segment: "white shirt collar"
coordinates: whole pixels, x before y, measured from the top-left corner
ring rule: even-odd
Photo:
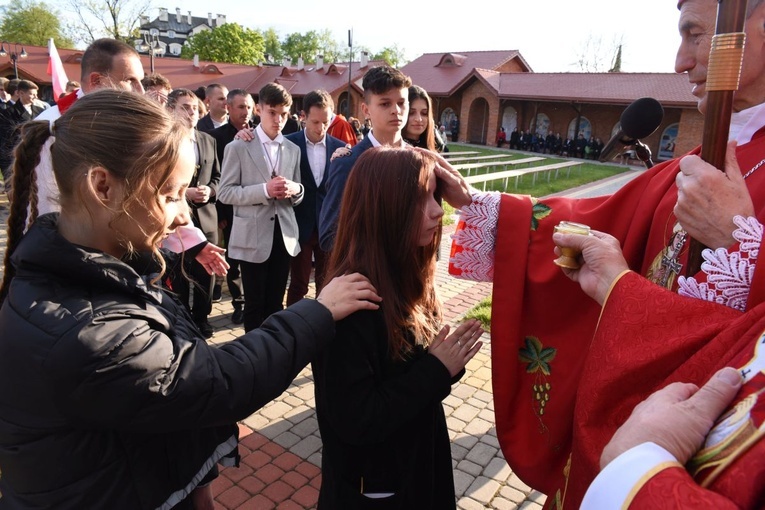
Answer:
[[[383,145],[375,138],[373,134],[373,130],[369,132],[368,136],[374,148],[375,147],[379,147]],[[402,148],[406,147],[407,145],[405,141],[401,138],[399,143],[397,147]]]
[[[740,146],[751,141],[753,135],[765,125],[765,103],[760,104],[732,114],[729,135],[729,140],[736,140]]]
[[[315,143],[310,140],[304,130],[306,144],[315,145],[326,145],[326,134],[324,135],[320,141]]]
[[[282,133],[280,133],[272,140],[264,131],[260,125],[258,125],[255,130],[261,143],[265,144],[270,143],[282,144],[284,139]]]

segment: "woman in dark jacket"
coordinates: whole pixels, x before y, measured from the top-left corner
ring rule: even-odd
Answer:
[[[0,509],[126,509],[189,508],[189,494],[216,464],[237,451],[237,422],[279,394],[334,333],[333,321],[359,309],[377,307],[359,300],[375,296],[371,285],[356,274],[325,288],[317,302],[305,300],[269,318],[261,328],[220,347],[208,346],[179,301],[159,285],[165,265],[157,250],[162,239],[190,220],[183,195],[194,170],[194,155],[187,132],[157,103],[133,93],[107,90],[86,94],[50,128],[48,122],[29,122],[17,151],[4,278],[0,293]],[[56,135],[51,150],[54,172],[61,191],[61,212],[41,216],[21,239],[30,197],[34,203],[34,168],[51,129]]]
[[[368,276],[383,298],[380,310],[356,312],[338,323],[335,341],[314,365],[317,413],[323,444],[319,509],[396,509],[441,510],[455,507],[449,438],[441,402],[481,344],[477,340],[482,332],[477,321],[466,321],[448,336],[448,327],[440,327],[441,312],[434,288],[436,253],[440,243],[442,211],[436,188],[436,164],[446,164],[428,151],[382,147],[366,151],[358,160],[345,188],[336,244],[344,249],[333,251],[328,274],[336,275],[355,270]]]

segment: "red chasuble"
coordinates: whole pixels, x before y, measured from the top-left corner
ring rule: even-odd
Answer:
[[[336,114],[327,130],[328,134],[343,141],[352,146],[355,146],[358,142],[354,128],[351,125],[342,115]]]
[[[707,438],[707,443],[684,468],[674,467],[655,473],[638,489],[629,508],[721,508],[753,509],[762,507],[765,496],[765,429],[763,422],[765,403],[765,303],[744,314],[722,306],[676,295],[655,285],[634,273],[628,273],[616,284],[605,305],[580,382],[574,417],[572,462],[565,505],[584,492],[597,473],[600,453],[615,431],[627,418],[638,403],[656,390],[673,382],[691,382],[701,386],[718,370],[726,366],[740,367],[749,379]]]
[[[598,349],[590,347],[601,307],[582,292],[578,284],[569,280],[554,263],[553,228],[562,220],[576,221],[611,234],[621,241],[625,257],[631,268],[644,275],[671,238],[676,220],[672,213],[677,197],[675,178],[679,168],[679,160],[672,160],[647,171],[612,196],[578,200],[556,197],[537,201],[528,196],[502,195],[496,238],[492,320],[492,354],[494,402],[498,437],[504,454],[513,470],[528,484],[548,495],[548,506],[555,507],[578,508],[587,486],[594,478],[602,445],[572,444],[574,409],[577,398],[605,397],[615,404],[630,396],[630,388],[614,388],[606,378],[599,386],[583,385],[582,374],[588,358],[597,359]],[[751,142],[738,148],[738,160],[744,174],[765,158],[765,130],[761,130]],[[765,170],[765,165],[746,179],[760,221],[765,224]],[[608,412],[591,418],[598,422],[615,423]],[[619,376],[607,366],[593,366],[587,369]],[[631,396],[635,403],[651,392],[647,389]],[[569,465],[572,449],[580,452]],[[678,356],[673,362],[681,365],[685,359]],[[678,261],[685,263],[687,247]],[[687,323],[677,325],[683,330],[689,327]],[[616,426],[608,425],[612,433]]]

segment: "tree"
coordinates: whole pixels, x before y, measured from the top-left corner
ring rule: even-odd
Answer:
[[[211,30],[201,32],[190,37],[182,49],[181,57],[191,59],[196,54],[202,60],[250,65],[257,65],[264,60],[265,44],[263,35],[258,31],[245,28],[235,23],[226,23]]]
[[[330,29],[323,29],[318,35],[320,49],[318,53],[324,55],[324,62],[338,62],[343,60],[344,56],[347,56],[348,52],[347,46],[333,38]],[[315,60],[315,56],[311,56],[311,61]]]
[[[276,62],[281,62],[284,56],[284,54],[279,36],[275,29],[271,27],[262,34],[264,39],[265,53],[270,56],[271,61]]]
[[[46,3],[29,0],[12,0],[8,5],[2,8],[3,13],[0,25],[0,39],[21,44],[40,46],[47,46],[49,38],[53,38],[56,45],[62,48],[74,48],[74,41],[65,34],[65,29],[61,24],[61,16],[57,11],[50,8]]]
[[[287,35],[282,44],[282,48],[285,57],[289,58],[295,63],[301,55],[306,63],[314,63],[316,55],[323,54],[320,38],[317,32],[313,30],[303,34],[297,32]]]
[[[616,53],[612,67],[607,71],[610,73],[621,72],[622,56],[622,45],[620,44]]]
[[[608,60],[608,55],[613,55],[617,53],[617,48],[621,46],[621,39],[615,37],[610,44],[603,41],[601,36],[596,37],[591,34],[581,43],[574,65],[579,72],[604,72],[611,68],[611,64]]]
[[[382,50],[371,57],[372,60],[384,60],[393,67],[397,68],[406,64],[406,57],[403,49],[396,44],[392,46],[383,48]]]
[[[101,37],[110,37],[124,41],[130,44],[139,37],[138,30],[141,15],[147,13],[151,6],[151,0],[68,0],[70,8],[76,15],[79,21],[78,28],[78,38],[88,44]]]

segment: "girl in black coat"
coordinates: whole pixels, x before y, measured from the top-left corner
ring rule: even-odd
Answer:
[[[446,165],[443,159],[428,151],[383,147],[367,150],[356,163],[345,188],[338,226],[338,233],[327,275],[357,271],[367,276],[383,298],[380,310],[355,313],[338,323],[335,341],[314,365],[317,413],[323,445],[319,509],[396,509],[441,510],[455,507],[449,439],[441,400],[446,397],[467,363],[479,349],[481,330],[478,321],[463,322],[450,336],[448,327],[440,327],[441,309],[434,288],[437,249],[440,245],[442,210],[437,189],[436,166]]]
[[[194,154],[188,134],[158,103],[129,91],[99,90],[83,96],[54,124],[32,121],[26,124],[15,156],[14,181],[3,284],[0,291],[0,509],[149,509],[190,508],[190,495],[216,464],[237,450],[237,422],[280,394],[334,332],[334,321],[358,309],[376,309],[374,289],[360,275],[350,275],[325,287],[317,301],[305,300],[267,319],[261,328],[220,347],[208,346],[179,301],[160,286],[165,263],[158,250],[160,241],[190,220],[184,194],[194,171]],[[61,212],[40,216],[22,239],[29,201],[34,204],[34,171],[41,149],[53,132],[55,139],[51,147],[52,164],[60,191]]]

